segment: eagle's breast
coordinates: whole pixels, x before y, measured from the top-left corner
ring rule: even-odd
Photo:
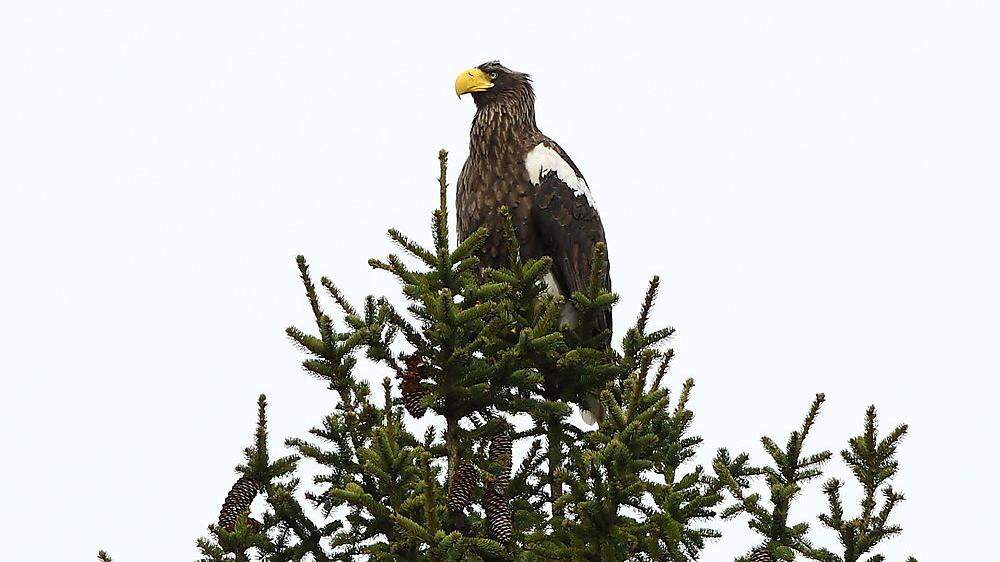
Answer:
[[[535,187],[530,180],[524,161],[527,148],[521,139],[508,138],[503,142],[492,142],[471,153],[459,178],[457,196],[459,236],[464,238],[483,226],[489,227],[490,234],[480,253],[484,266],[495,267],[505,263],[506,245],[503,240],[504,218],[498,211],[505,206],[510,211],[515,230],[522,245],[532,243],[527,228],[532,206]]]

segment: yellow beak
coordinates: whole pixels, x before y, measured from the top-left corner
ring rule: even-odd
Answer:
[[[459,97],[465,93],[481,92],[493,87],[493,84],[485,73],[478,68],[471,68],[459,74],[455,83],[455,89],[456,93]]]

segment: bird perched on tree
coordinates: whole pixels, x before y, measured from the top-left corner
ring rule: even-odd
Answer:
[[[457,95],[471,94],[477,109],[471,128],[470,152],[457,181],[458,235],[464,239],[485,224],[491,232],[478,255],[483,266],[499,267],[506,257],[501,210],[505,205],[510,211],[522,258],[531,259],[549,256],[553,261],[552,272],[545,277],[549,292],[568,299],[574,291],[586,289],[590,281],[592,256],[598,243],[605,243],[605,233],[591,190],[579,169],[559,145],[540,131],[536,125],[533,88],[528,74],[512,71],[494,60],[462,72],[455,81]],[[576,312],[570,304],[565,304],[561,312],[561,324],[576,327]],[[593,396],[585,404],[584,418],[590,423],[600,408]],[[609,311],[597,319],[595,328],[598,332],[612,329],[612,319]],[[609,263],[604,253],[604,287],[610,291]]]

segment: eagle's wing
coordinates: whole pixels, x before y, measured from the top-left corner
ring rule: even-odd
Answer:
[[[591,261],[596,244],[606,242],[603,226],[594,199],[586,182],[579,170],[562,149],[554,142],[547,140],[540,143],[527,153],[525,163],[530,180],[537,188],[531,212],[531,222],[540,239],[544,254],[553,257],[553,271],[561,293],[567,297],[577,290],[585,291],[590,281]],[[597,319],[597,330],[611,329],[611,312]],[[605,273],[604,284],[607,290],[611,289],[608,258],[605,252],[603,268]]]
[[[471,218],[468,209],[469,205],[466,201],[470,196],[469,192],[470,159],[464,163],[457,180],[456,191],[457,234],[460,242],[465,240],[472,233]]]

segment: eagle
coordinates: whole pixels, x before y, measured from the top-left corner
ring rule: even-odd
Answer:
[[[464,239],[484,225],[490,233],[477,255],[484,267],[500,267],[505,263],[507,246],[503,238],[504,218],[499,211],[503,206],[509,210],[522,259],[532,259],[549,256],[553,265],[545,280],[549,293],[566,298],[560,316],[561,326],[576,327],[578,317],[568,298],[574,291],[587,289],[590,282],[592,257],[598,244],[606,244],[604,228],[590,187],[576,164],[558,144],[540,131],[536,123],[532,83],[529,75],[508,69],[496,60],[464,71],[456,78],[455,91],[458,96],[470,94],[477,108],[472,122],[469,155],[458,178],[456,201],[459,237]],[[599,414],[599,403],[592,396],[584,400],[583,418],[591,424]],[[596,318],[594,329],[599,333],[610,332],[612,325],[611,311]],[[603,254],[603,285],[610,292],[609,261],[606,250]]]

